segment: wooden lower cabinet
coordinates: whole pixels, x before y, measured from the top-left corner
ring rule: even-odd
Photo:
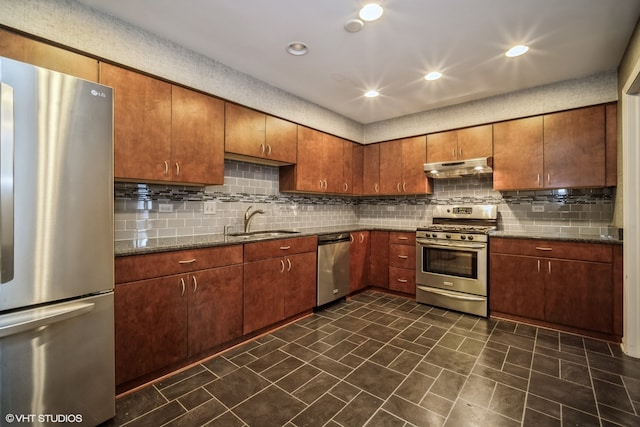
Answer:
[[[170,368],[237,338],[242,335],[242,308],[243,286],[242,245],[115,258],[115,339],[116,383],[119,387]]]
[[[389,232],[389,260],[388,279],[389,289],[408,294],[415,295],[416,291],[415,276],[416,278],[416,256],[415,233],[401,232]]]
[[[370,248],[369,277],[369,284],[376,287],[385,288],[389,287],[388,279],[389,257],[389,232],[383,231],[372,231],[370,234]]]
[[[351,232],[350,257],[350,292],[356,292],[366,287],[368,283],[368,263],[370,255],[369,235],[368,231]]]
[[[244,299],[243,310],[244,314],[243,333],[249,334],[311,309],[315,306],[316,299],[317,237],[298,238],[252,243],[245,245],[244,284]]]
[[[490,307],[492,314],[505,314],[546,323],[553,326],[565,327],[569,330],[618,340],[621,332],[616,322],[620,305],[616,300],[621,284],[618,269],[614,268],[613,245],[606,244],[561,242],[530,239],[506,239],[492,238],[490,246]]]

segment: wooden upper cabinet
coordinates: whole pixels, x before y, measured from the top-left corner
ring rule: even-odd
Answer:
[[[617,103],[605,105],[605,135],[606,157],[606,171],[605,186],[617,186]]]
[[[100,63],[100,83],[114,88],[114,178],[119,179],[165,181],[171,180],[169,163],[171,152],[171,101],[172,85],[162,81],[106,63]]]
[[[354,152],[353,146],[356,145],[346,140],[342,140],[343,154],[342,158],[343,168],[342,177],[343,187],[342,189],[344,194],[354,194],[354,183],[353,179],[354,159]]]
[[[508,121],[494,124],[493,159],[494,163],[493,184],[494,189],[499,190],[534,189],[542,187],[543,159],[543,120],[541,116],[527,118]]]
[[[605,185],[605,109],[604,104],[592,107],[583,108],[544,115],[544,186],[548,188],[575,187],[600,187]]]
[[[0,56],[2,56],[74,76],[87,80],[97,82],[99,69],[97,60],[60,48],[19,35],[0,28]]]
[[[114,178],[125,180],[156,181],[176,182],[190,184],[222,184],[224,180],[224,103],[218,99],[109,64],[100,63],[100,82],[114,88]]]
[[[426,160],[426,140],[425,136],[419,136],[381,143],[380,146],[380,193],[385,194],[423,194],[430,193],[431,189],[427,178],[424,171],[424,164]]]
[[[427,150],[426,155],[427,157],[426,162],[442,162],[475,158],[480,157],[488,157],[492,155],[493,126],[490,124],[462,129],[431,134],[427,135]]]
[[[369,144],[364,146],[363,151],[363,191],[363,195],[375,195],[380,194],[380,146],[383,144]]]
[[[354,143],[351,144],[352,150],[352,194],[360,195],[364,194],[363,178],[364,176],[364,146],[360,144]]]
[[[280,191],[318,192],[323,193],[345,194],[345,186],[350,184],[344,178],[344,158],[347,141],[343,139],[303,126],[298,126],[298,155],[296,165],[280,167]]]
[[[172,86],[171,157],[172,180],[178,182],[208,184],[224,184],[224,101],[182,87]]]
[[[240,159],[244,156],[262,160],[263,163],[271,164],[292,164],[296,162],[297,124],[234,104],[226,103],[225,130],[225,150],[227,157]]]

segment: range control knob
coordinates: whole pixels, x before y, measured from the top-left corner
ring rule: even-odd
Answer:
[[[465,235],[461,235],[460,238],[462,240],[466,240],[467,236]]]
[[[468,240],[474,240],[474,238],[471,234],[469,237],[468,235]]]
[[[438,234],[436,233],[432,233],[431,237],[433,238],[437,238],[438,236]]]
[[[445,238],[446,237],[448,239],[450,239],[452,237],[451,234],[446,234]]]

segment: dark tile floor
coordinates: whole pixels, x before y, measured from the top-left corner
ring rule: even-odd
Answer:
[[[118,400],[117,417],[106,425],[150,426],[370,426],[640,426],[640,360],[626,357],[616,345],[579,336],[508,321],[478,318],[423,305],[411,300],[368,290],[350,300],[338,303],[286,327],[233,349]]]

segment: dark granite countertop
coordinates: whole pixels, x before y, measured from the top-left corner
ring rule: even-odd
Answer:
[[[277,236],[244,238],[217,234],[178,237],[155,238],[115,241],[114,251],[116,257],[181,250],[193,249],[217,246],[250,243],[260,241],[312,236],[335,233],[359,231],[390,231],[415,232],[417,228],[397,227],[377,227],[352,225],[348,226],[317,227],[291,230],[299,232],[294,234]]]
[[[623,241],[614,236],[602,235],[591,235],[562,233],[544,233],[536,232],[514,231],[494,231],[490,233],[490,237],[513,238],[531,239],[550,240],[565,241],[583,243],[595,243],[618,244],[622,245]]]

